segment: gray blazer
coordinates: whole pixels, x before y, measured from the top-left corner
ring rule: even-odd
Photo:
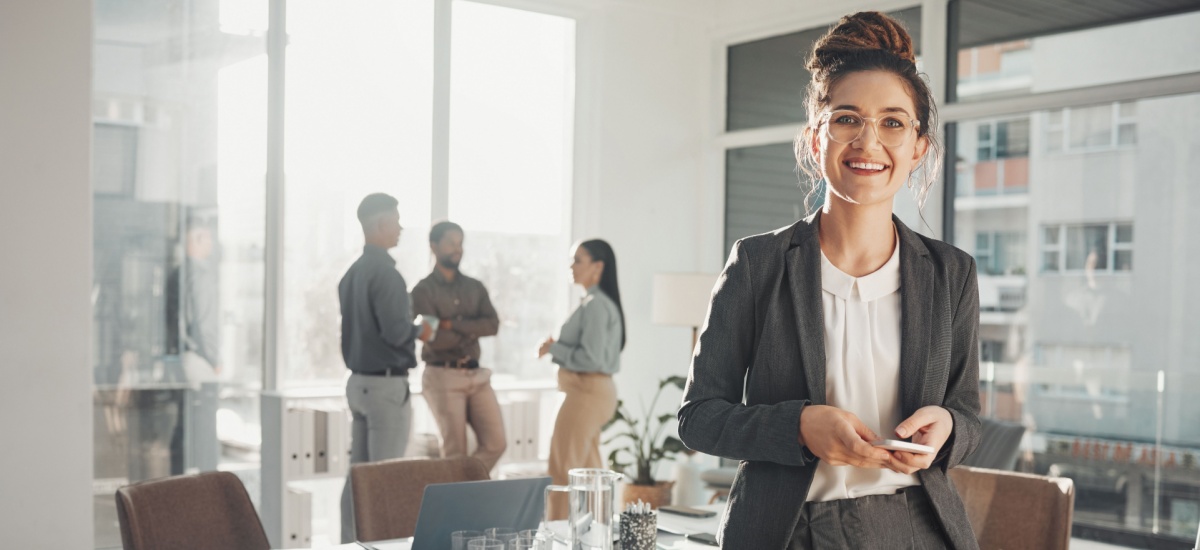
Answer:
[[[728,511],[720,532],[724,549],[787,549],[815,472],[817,458],[799,444],[799,418],[804,405],[825,403],[825,356],[817,214],[788,227],[737,241],[714,290],[707,320],[694,355],[678,418],[680,439],[692,450],[741,461],[729,496]],[[900,397],[905,418],[922,406],[935,405],[947,408],[954,421],[953,433],[930,468],[917,473],[955,549],[978,549],[963,504],[945,472],[969,455],[979,442],[978,341],[979,303],[975,262],[968,254],[945,243],[916,234],[893,216],[900,240],[901,304],[901,350]]]

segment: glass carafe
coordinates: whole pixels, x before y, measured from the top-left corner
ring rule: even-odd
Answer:
[[[567,492],[569,510],[565,536],[569,550],[613,550],[614,498],[617,481],[624,477],[620,473],[605,469],[585,468],[576,468],[568,471],[568,484],[561,486],[551,485],[545,489],[546,513],[546,527],[550,525],[550,495],[554,492]]]

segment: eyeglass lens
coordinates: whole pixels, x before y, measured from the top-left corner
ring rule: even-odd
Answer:
[[[874,118],[864,117],[853,111],[835,111],[829,114],[827,125],[827,131],[830,138],[837,142],[845,144],[853,142],[861,137],[869,121],[874,124],[878,140],[884,145],[890,147],[897,147],[903,145],[915,126],[912,121],[905,116],[897,114],[890,114]]]

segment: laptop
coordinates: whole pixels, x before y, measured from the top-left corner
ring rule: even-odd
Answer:
[[[544,489],[551,484],[551,478],[547,477],[431,484],[426,487],[420,509],[413,539],[412,550],[443,550],[449,547],[451,532],[462,530],[473,530],[480,531],[494,527],[509,527],[518,531],[537,528],[544,515]]]

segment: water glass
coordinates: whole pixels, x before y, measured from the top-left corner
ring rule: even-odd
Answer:
[[[480,531],[463,530],[459,531],[456,531],[451,534],[452,550],[468,550],[468,543],[473,540],[486,538],[484,533]]]
[[[470,550],[505,550],[505,544],[497,539],[483,538],[470,540],[467,547]]]
[[[507,550],[541,550],[545,547],[541,546],[541,541],[531,537],[518,537],[509,542],[508,545]]]
[[[516,530],[511,528],[493,527],[485,530],[485,534],[487,538],[498,540],[506,544],[510,541],[517,538],[518,534]]]

